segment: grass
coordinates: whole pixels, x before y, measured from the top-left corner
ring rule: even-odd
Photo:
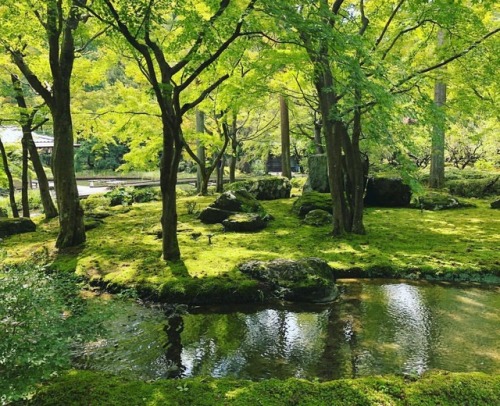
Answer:
[[[500,375],[491,376],[480,373],[457,373],[453,374],[434,372],[416,380],[393,376],[340,380],[320,383],[296,379],[280,380],[273,379],[257,382],[225,379],[197,378],[181,380],[161,380],[147,383],[138,381],[130,381],[123,378],[101,373],[82,371],[72,371],[54,380],[51,384],[41,388],[28,404],[39,405],[125,405],[206,405],[264,405],[268,406],[299,405],[351,405],[355,406],[372,405],[492,405],[497,404],[500,397]]]
[[[497,211],[490,209],[486,200],[473,201],[477,207],[434,212],[411,209],[393,209],[369,208],[365,210],[366,236],[353,235],[340,239],[331,238],[329,226],[317,227],[306,225],[290,211],[294,198],[262,202],[266,211],[274,216],[268,227],[257,233],[224,233],[220,225],[203,225],[190,210],[188,201],[201,210],[214,200],[214,196],[204,197],[182,197],[178,199],[179,223],[179,240],[183,261],[175,263],[165,263],[161,257],[161,242],[154,233],[160,228],[161,204],[157,202],[137,204],[127,207],[120,206],[108,209],[112,214],[98,227],[88,231],[86,244],[78,248],[57,252],[54,247],[57,231],[57,221],[44,222],[39,218],[37,232],[10,237],[2,242],[0,247],[6,263],[23,261],[33,257],[52,262],[53,267],[62,271],[73,271],[96,282],[128,287],[132,286],[167,297],[176,293],[177,297],[202,293],[210,296],[223,295],[230,291],[239,296],[238,287],[245,285],[248,294],[258,286],[237,271],[238,264],[252,259],[267,260],[278,258],[295,259],[312,256],[325,259],[340,277],[371,277],[376,276],[421,278],[454,279],[500,282],[500,217]],[[212,235],[210,245],[208,235]]]

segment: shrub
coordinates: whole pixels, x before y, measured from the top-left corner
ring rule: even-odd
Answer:
[[[452,194],[464,197],[470,197],[481,198],[494,195],[500,195],[500,175],[496,176],[490,176],[486,178],[476,179],[454,180],[446,182],[446,184]]]
[[[85,302],[77,294],[79,287],[74,277],[68,274],[49,275],[43,266],[27,263],[22,265],[0,268],[0,403],[4,404],[10,401],[23,398],[33,387],[33,385],[61,370],[70,367],[71,349],[75,343],[91,336],[96,324],[94,320],[86,319]]]
[[[91,212],[102,209],[105,209],[111,205],[111,198],[103,194],[96,194],[88,196],[86,199],[82,199],[81,202],[82,207],[85,212]]]
[[[131,191],[132,198],[134,202],[141,203],[159,200],[161,199],[160,195],[160,191],[159,188],[153,188],[147,187],[149,188],[136,188]]]
[[[126,205],[125,206],[132,204],[133,200],[133,194],[132,196],[133,189],[130,188],[118,187],[109,192],[104,195],[110,198],[110,206]]]

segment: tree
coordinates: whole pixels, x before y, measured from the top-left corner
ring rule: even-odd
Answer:
[[[227,0],[223,0],[217,7],[213,2],[198,2],[195,8],[190,2],[179,1],[175,7],[171,4],[152,0],[135,2],[102,0],[88,8],[89,12],[105,24],[113,27],[126,41],[132,48],[140,68],[150,84],[160,111],[162,126],[162,154],[160,166],[160,178],[162,198],[162,216],[161,221],[163,233],[162,248],[164,260],[179,260],[181,255],[177,237],[176,187],[178,166],[185,143],[182,131],[182,124],[184,115],[199,105],[204,99],[209,94],[228,78],[229,74],[223,74],[209,83],[199,83],[202,73],[210,69],[221,56],[236,40],[244,35],[243,29],[246,19],[254,7],[257,0],[250,0],[242,7]],[[189,101],[182,100],[187,91],[197,87],[201,91]]]
[[[286,98],[282,95],[280,95],[280,104],[281,144],[281,150],[282,172],[282,176],[286,177],[290,180],[292,176],[291,173],[290,150],[290,125],[288,104]]]
[[[75,46],[74,35],[83,17],[79,8],[70,0],[66,2],[55,0],[45,0],[32,7],[30,2],[12,7],[21,13],[16,16],[20,22],[24,11],[31,12],[42,28],[47,42],[48,59],[52,84],[44,84],[27,61],[27,50],[28,42],[22,41],[15,43],[2,40],[13,61],[31,86],[43,99],[49,108],[52,116],[54,136],[54,147],[52,153],[52,169],[59,212],[60,229],[56,242],[56,248],[63,248],[77,246],[86,240],[83,218],[83,211],[80,205],[74,169],[73,132],[71,109],[70,83],[75,57]],[[77,4],[86,3],[81,1]]]
[[[8,181],[9,191],[9,201],[13,217],[18,219],[19,215],[17,205],[15,199],[15,189],[13,179],[11,172],[9,168],[8,160],[5,147],[0,137],[0,154],[2,158],[2,162],[4,171],[6,175]]]
[[[23,199],[23,217],[29,217],[29,205],[27,193],[28,189],[27,180],[27,155],[28,151],[36,174],[43,208],[46,220],[57,217],[57,210],[53,202],[50,192],[48,180],[35,144],[33,139],[32,132],[47,121],[44,120],[34,126],[34,119],[40,107],[35,107],[29,112],[20,81],[16,74],[12,74],[11,78],[15,93],[16,98],[20,113],[20,121],[23,134],[22,140],[23,152],[23,179],[22,183]]]

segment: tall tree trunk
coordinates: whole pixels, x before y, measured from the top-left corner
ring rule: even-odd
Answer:
[[[225,162],[225,157],[223,156],[220,160],[219,164],[217,166],[217,173],[216,188],[216,192],[218,193],[222,193],[223,191],[224,176]]]
[[[12,213],[14,218],[18,218],[19,214],[15,200],[15,189],[13,179],[11,172],[9,168],[7,156],[3,142],[2,142],[0,138],[0,152],[4,169],[6,175],[8,180],[9,190],[9,200],[11,208]]]
[[[180,126],[173,128],[171,123],[166,121],[169,120],[164,118],[163,129],[163,152],[160,170],[160,179],[162,198],[162,215],[161,220],[163,236],[162,237],[162,249],[164,261],[178,261],[181,257],[177,234],[177,218],[176,195],[177,173],[178,166],[181,158],[182,147],[178,145],[179,141],[174,141],[174,138],[179,139],[181,132]]]
[[[198,164],[197,173],[197,188],[200,195],[206,196],[208,193],[208,183],[209,179],[206,175],[206,151],[205,147],[201,141],[197,139],[197,156],[202,165]],[[205,129],[205,116],[203,112],[204,111],[196,110],[195,117],[196,115],[196,132],[200,134],[204,133]]]
[[[315,149],[317,154],[324,154],[325,152],[323,146],[321,133],[322,128],[321,121],[315,119],[314,124],[314,137]]]
[[[52,154],[52,170],[54,181],[59,214],[60,229],[56,242],[56,248],[62,248],[71,247],[79,245],[86,240],[83,216],[83,211],[80,204],[74,168],[74,154],[72,121],[71,117],[70,108],[69,87],[60,90],[59,99],[59,103],[52,108],[53,125],[54,133],[54,146]]]
[[[338,236],[344,234],[347,230],[345,221],[346,205],[344,197],[344,172],[342,166],[342,134],[341,123],[332,120],[332,110],[335,104],[335,95],[333,92],[333,78],[327,58],[323,58],[322,63],[318,61],[315,66],[316,70],[315,85],[318,92],[320,108],[322,116],[323,127],[325,139],[330,189],[333,202],[333,235]]]
[[[45,218],[49,219],[57,217],[58,213],[50,192],[49,182],[39,156],[38,151],[33,140],[31,132],[30,132],[28,140],[28,148],[32,164],[37,177],[39,190],[43,208],[44,210]]]
[[[434,125],[432,134],[431,153],[431,159],[429,185],[432,188],[440,188],[444,187],[444,160],[445,138],[445,118],[444,107],[446,103],[446,83],[441,79],[437,79],[434,88],[434,102],[438,110],[438,114],[437,121]],[[438,32],[438,39],[437,41],[438,49],[444,45],[445,35],[445,31],[441,28]]]
[[[29,191],[29,181],[28,177],[29,165],[27,138],[27,132],[30,132],[30,129],[24,124],[22,125],[23,133],[21,142],[22,146],[22,186],[21,190],[22,194],[22,207],[23,217],[30,218],[29,197],[28,193]]]
[[[280,95],[280,112],[281,144],[281,152],[282,172],[282,176],[286,177],[290,180],[292,176],[291,172],[290,147],[290,130],[289,113],[288,104],[286,98],[282,95]]]
[[[23,141],[27,147],[37,178],[40,195],[46,219],[56,218],[57,214],[57,211],[50,194],[50,190],[47,177],[39,156],[38,151],[35,145],[32,135],[32,127],[34,114],[28,114],[27,107],[21,83],[17,75],[12,74],[11,78],[15,92],[18,107],[22,110],[20,112],[23,134]],[[23,145],[23,152],[24,150],[24,144]]]

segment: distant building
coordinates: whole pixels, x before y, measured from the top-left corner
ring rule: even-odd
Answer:
[[[20,127],[8,126],[2,126],[0,129],[0,138],[4,144],[20,144],[22,139],[22,131]],[[49,149],[53,148],[54,144],[54,140],[53,136],[43,135],[36,132],[32,132],[33,139],[37,148],[42,149]]]

